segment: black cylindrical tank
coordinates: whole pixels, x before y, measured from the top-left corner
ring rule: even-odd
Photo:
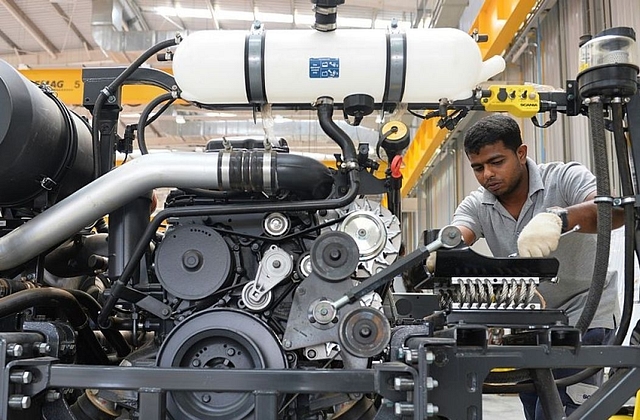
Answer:
[[[91,181],[93,176],[93,160],[91,130],[85,121],[23,76],[6,62],[0,60],[0,206],[5,207],[28,205],[35,198],[46,190],[57,192],[57,200],[64,198]]]

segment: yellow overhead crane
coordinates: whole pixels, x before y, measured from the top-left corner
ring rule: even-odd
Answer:
[[[82,69],[61,68],[59,69],[30,69],[18,70],[28,79],[39,84],[47,84],[54,90],[61,101],[68,106],[83,106],[83,94],[84,84],[82,80]],[[133,106],[148,103],[159,95],[166,92],[159,87],[144,85],[124,85],[121,100],[123,105],[131,105]],[[172,73],[170,68],[163,68],[162,70],[168,73]]]
[[[480,10],[476,19],[471,27],[471,33],[475,30],[479,33],[488,35],[488,42],[479,44],[483,60],[501,53],[505,50],[536,4],[537,0],[486,0]],[[424,168],[446,138],[448,131],[437,126],[438,122],[436,118],[423,121],[405,154],[404,159],[402,195],[405,198],[416,184]],[[492,100],[490,105],[500,105]]]

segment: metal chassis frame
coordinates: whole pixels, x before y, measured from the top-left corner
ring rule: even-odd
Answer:
[[[399,360],[375,365],[372,369],[350,370],[215,370],[179,368],[94,366],[58,364],[57,359],[47,357],[12,360],[3,370],[0,389],[4,403],[0,409],[3,419],[14,412],[6,406],[12,385],[9,380],[10,371],[20,368],[35,371],[33,383],[20,386],[19,393],[33,397],[46,390],[63,388],[124,389],[139,391],[139,420],[157,420],[166,418],[166,395],[168,391],[245,391],[253,393],[260,420],[276,420],[278,415],[278,394],[329,392],[360,393],[378,393],[385,399],[375,419],[397,419],[392,406],[403,405],[411,413],[401,418],[418,420],[428,418],[433,412],[433,405],[438,406],[440,415],[456,419],[482,419],[482,383],[491,369],[501,367],[533,369],[602,367],[607,366],[617,368],[617,372],[576,411],[567,420],[594,420],[610,417],[637,391],[640,380],[640,347],[560,345],[550,343],[533,346],[489,346],[481,339],[462,345],[460,339],[422,336],[414,337],[421,341],[417,349],[417,357],[408,363]],[[407,390],[393,387],[395,377],[409,379],[413,387]],[[429,390],[427,377],[438,380],[439,386]],[[463,327],[481,334],[486,327]],[[404,360],[403,352],[396,352],[395,357]],[[0,346],[3,351],[6,343],[0,339]]]

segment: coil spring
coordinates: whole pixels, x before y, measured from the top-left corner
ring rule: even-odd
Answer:
[[[534,279],[503,279],[501,284],[496,284],[488,279],[461,279],[457,289],[439,289],[439,302],[441,309],[450,309],[456,302],[462,308],[526,308],[531,302],[535,294],[537,285]]]

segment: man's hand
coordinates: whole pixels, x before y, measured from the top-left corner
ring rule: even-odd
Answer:
[[[524,257],[544,257],[548,255],[557,248],[561,233],[562,221],[558,215],[550,213],[539,213],[527,224],[520,234],[517,243],[519,256]]]

